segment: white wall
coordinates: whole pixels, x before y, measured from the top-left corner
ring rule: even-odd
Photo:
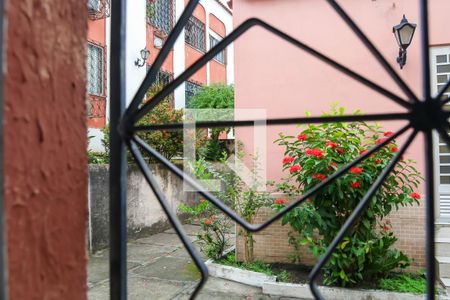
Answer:
[[[227,35],[233,31],[233,16],[221,5],[217,1],[213,0],[200,0],[200,4],[205,8],[207,18],[206,31],[207,49],[209,49],[209,36],[210,32],[209,25],[209,14],[213,14],[220,20],[224,23]],[[226,53],[227,55],[226,59],[227,63],[227,84],[234,84],[234,48],[232,43],[227,49]],[[209,75],[209,71],[207,81],[210,82]],[[209,70],[209,65],[206,69]]]
[[[143,80],[146,73],[146,69],[145,65],[139,69],[134,63],[137,58],[140,58],[140,51],[146,47],[146,0],[132,0],[127,2],[126,39],[126,94],[127,104],[129,104]]]
[[[175,78],[181,74],[185,69],[185,33],[183,28],[174,46],[173,66],[174,70],[174,76]],[[185,85],[183,82],[174,92],[174,105],[176,109],[185,108]],[[176,12],[175,13],[176,17],[176,21],[178,21],[180,17],[184,10],[184,0],[176,0],[175,5]]]

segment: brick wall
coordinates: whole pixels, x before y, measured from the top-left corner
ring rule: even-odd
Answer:
[[[415,260],[410,269],[411,272],[425,267],[425,233],[424,229],[425,219],[425,208],[424,204],[420,206],[401,208],[396,212],[391,214],[389,218],[393,229],[398,239],[396,247],[402,250],[411,258]],[[262,231],[254,234],[255,245],[254,246],[255,258],[260,259],[268,263],[281,262],[287,263],[291,262],[288,256],[294,251],[293,247],[288,243],[288,233],[291,229],[289,225],[282,226],[280,220]],[[274,214],[270,208],[263,208],[257,215],[255,223],[258,224],[262,223]],[[313,265],[315,260],[307,248],[301,250],[301,264],[308,265]],[[244,256],[243,236],[237,235],[236,240],[236,245],[237,259],[242,260]],[[237,228],[237,234],[240,228]]]

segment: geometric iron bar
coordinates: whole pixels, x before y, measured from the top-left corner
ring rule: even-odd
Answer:
[[[179,35],[191,16],[199,0],[189,0],[183,13],[168,36],[165,43],[147,74],[128,108],[124,107],[125,58],[124,54],[125,28],[125,0],[113,0],[112,19],[112,55],[111,70],[111,80],[112,84],[110,132],[111,138],[111,184],[119,185],[111,188],[111,229],[111,299],[126,299],[126,203],[125,199],[126,179],[126,160],[124,146],[127,146],[174,228],[201,273],[201,279],[190,298],[194,299],[207,279],[208,270],[188,238],[175,214],[171,211],[166,198],[145,161],[141,151],[146,152],[191,186],[196,188],[203,197],[212,203],[242,227],[253,232],[262,230],[313,195],[344,174],[350,169],[401,135],[411,131],[399,151],[381,173],[343,226],[338,234],[310,273],[310,288],[316,299],[323,299],[315,281],[321,269],[353,223],[364,210],[369,201],[420,131],[425,135],[426,189],[426,233],[427,295],[428,299],[434,299],[435,290],[434,235],[434,188],[432,133],[436,130],[445,142],[450,146],[450,137],[447,132],[450,127],[448,120],[450,114],[443,107],[449,100],[441,100],[444,92],[448,89],[450,82],[435,97],[431,96],[428,41],[428,21],[427,0],[419,0],[421,16],[421,39],[423,72],[422,76],[423,94],[419,99],[395,71],[373,44],[336,1],[326,0],[336,12],[362,42],[408,98],[406,100],[391,92],[269,24],[254,17],[245,21],[153,97],[152,101],[142,104],[141,102],[150,86],[156,81],[157,74]],[[253,26],[259,26],[286,41],[387,98],[407,109],[405,113],[321,117],[270,119],[265,121],[266,125],[387,120],[404,120],[408,123],[397,132],[333,174],[287,206],[262,224],[249,224],[216,197],[202,187],[197,181],[186,174],[157,151],[136,136],[137,131],[158,130],[180,130],[187,124],[158,124],[146,126],[136,126],[137,122],[192,75],[214,57]],[[259,124],[254,120],[240,120],[236,121],[202,122],[195,123],[198,128],[236,126],[251,126]]]

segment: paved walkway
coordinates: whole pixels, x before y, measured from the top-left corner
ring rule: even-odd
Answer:
[[[140,239],[128,244],[128,299],[132,300],[161,299],[188,299],[200,276],[199,272],[173,230],[166,231],[146,238]],[[240,299],[253,300],[271,300],[280,298],[263,295],[261,289],[221,279],[210,277],[197,299],[225,299],[236,300]],[[88,267],[88,300],[109,300],[109,275],[108,250],[104,250],[90,257]],[[193,241],[199,226],[185,225],[186,230]]]

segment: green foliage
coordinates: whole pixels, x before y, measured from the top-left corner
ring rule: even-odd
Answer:
[[[229,109],[234,108],[234,87],[222,84],[214,84],[206,86],[202,86],[196,95],[192,97],[188,104],[188,108],[197,109]]]
[[[408,257],[398,250],[392,247],[397,240],[388,221],[383,220],[392,211],[404,206],[419,204],[420,195],[414,192],[420,183],[421,176],[414,166],[414,162],[410,160],[406,161],[402,159],[396,166],[369,203],[365,211],[356,221],[330,258],[324,269],[324,282],[328,284],[349,285],[382,277],[394,268],[406,268],[410,263]],[[303,194],[366,151],[393,133],[383,133],[380,127],[363,123],[328,123],[324,124],[306,126],[297,137],[280,134],[280,138],[274,141],[285,148],[285,157],[283,161],[283,170],[289,171],[289,175],[277,188],[291,196]],[[294,209],[283,217],[282,224],[289,224],[301,236],[298,240],[291,235],[290,242],[299,246],[308,246],[315,257],[323,254],[340,229],[381,172],[398,151],[397,145],[393,141],[336,180],[329,184],[303,205]],[[331,115],[344,115],[344,109],[333,107]],[[273,205],[273,209],[280,210],[286,206],[282,203]]]
[[[291,276],[289,272],[285,270],[281,271],[280,273],[276,274],[277,278],[277,281],[280,282],[290,282],[291,278]]]
[[[178,206],[181,211],[190,215],[190,220],[193,221],[199,222],[201,226],[201,230],[197,234],[197,241],[199,244],[202,252],[208,257],[216,260],[221,258],[225,250],[231,245],[227,236],[231,229],[232,224],[228,218],[221,214],[219,210],[209,202],[204,199],[200,199],[198,202],[191,206],[188,206],[182,203]],[[209,180],[213,178],[213,174],[208,171],[208,166],[204,160],[200,160],[195,163],[193,170],[197,178],[201,180]]]
[[[424,276],[417,275],[406,273],[400,274],[394,274],[386,278],[382,278],[378,283],[378,288],[385,290],[391,291],[408,293],[425,294],[426,292],[426,280]]]
[[[137,135],[139,137],[145,142],[160,153],[169,160],[178,155],[181,155],[183,150],[183,132],[180,130],[177,131],[161,130],[155,131],[146,131],[138,132]],[[137,124],[139,126],[158,124],[181,123],[183,120],[183,111],[174,109],[170,103],[168,98],[163,100],[140,120]],[[144,103],[151,101],[152,97],[158,93],[162,89],[162,85],[153,85],[149,90],[147,94]],[[109,156],[109,125],[103,129],[104,137],[102,141],[105,149],[106,156]],[[149,156],[146,152],[142,152],[144,158],[149,162],[155,162],[153,158]],[[130,153],[127,153],[128,161],[131,162],[132,158]]]
[[[88,161],[89,164],[108,164],[109,162],[109,158],[107,154],[99,152],[96,152],[88,149],[87,151]],[[89,136],[88,139],[90,140],[95,137],[93,136]]]
[[[175,131],[161,130],[155,131],[138,132],[137,135],[153,148],[169,160],[176,156],[181,154],[183,150],[183,132],[180,130]],[[181,123],[183,119],[183,111],[174,109],[170,103],[168,97],[162,101],[140,120],[137,125],[143,126],[144,125],[160,124]],[[151,101],[152,97],[158,93],[162,88],[161,84],[152,86],[147,94],[147,98],[144,103]]]
[[[219,191],[213,192],[221,201],[227,205],[248,222],[252,224],[258,211],[261,207],[268,206],[272,201],[268,192],[257,192],[262,183],[258,177],[258,167],[256,158],[253,158],[253,166],[251,170],[253,178],[251,185],[247,185],[238,175],[239,166],[234,170],[229,167],[226,154],[223,154],[218,163],[213,164],[203,159],[197,160],[191,170],[199,180],[208,180],[215,179],[222,183],[223,188]],[[208,226],[203,226],[206,220],[200,221],[203,230],[198,234],[199,240],[202,245],[202,250],[208,257],[216,259],[221,257],[223,252],[226,248],[226,242],[223,238],[224,232],[228,232],[231,224],[227,218],[220,218],[220,212],[212,204],[196,203],[193,207],[180,206],[181,210],[188,213],[193,217],[199,219],[199,216],[216,216],[218,219],[210,224],[211,218],[207,219]],[[250,262],[254,261],[253,248],[254,239],[251,233],[241,228],[237,234],[243,235],[245,252],[244,258],[245,262]],[[214,190],[212,186],[205,186],[211,190]],[[218,226],[211,226],[216,224],[216,221]]]
[[[222,84],[213,84],[208,86],[203,86],[195,96],[188,102],[188,108],[195,109],[234,109],[234,87]],[[222,153],[227,151],[225,143],[219,140],[220,132],[229,132],[230,128],[211,128],[211,136],[209,140],[205,141],[198,151],[200,156],[212,161],[218,161],[222,155]],[[231,112],[227,114],[222,114],[219,116],[213,113],[211,117],[203,116],[208,120],[232,120],[232,114]]]
[[[260,260],[254,260],[253,262],[245,263],[236,261],[235,252],[233,251],[228,254],[223,258],[215,261],[217,262],[217,263],[242,269],[251,271],[265,274],[270,276],[274,274],[273,273],[272,268],[270,264],[267,264]]]

